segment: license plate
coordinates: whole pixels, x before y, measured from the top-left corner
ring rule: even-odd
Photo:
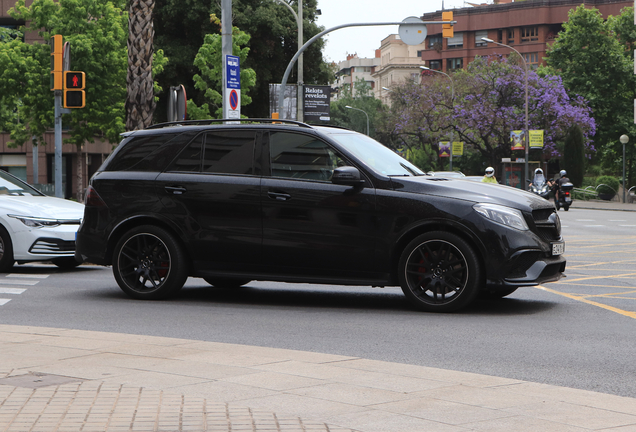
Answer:
[[[569,203],[572,201],[570,197],[566,197],[565,200],[568,204]]]
[[[552,255],[562,255],[565,251],[565,243],[563,242],[559,242],[561,243],[552,243]]]

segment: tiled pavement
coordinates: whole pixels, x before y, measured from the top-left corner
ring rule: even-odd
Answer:
[[[636,399],[475,374],[326,354],[188,340],[61,329],[0,325],[0,432],[187,431],[331,431],[452,432],[475,431],[608,431],[621,432],[636,431]]]

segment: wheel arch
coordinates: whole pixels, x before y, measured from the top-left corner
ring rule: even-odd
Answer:
[[[187,257],[190,258],[190,252],[183,241],[183,232],[172,224],[167,221],[160,218],[148,215],[139,215],[125,220],[119,223],[110,233],[107,244],[106,256],[107,264],[112,264],[112,257],[117,243],[123,234],[133,228],[144,225],[151,225],[163,228],[164,229],[174,235],[176,239],[180,244]]]
[[[442,231],[454,234],[467,242],[469,246],[473,248],[476,253],[479,263],[483,270],[483,276],[484,282],[486,275],[486,264],[484,259],[485,247],[478,237],[474,235],[470,229],[464,225],[453,221],[441,220],[428,221],[412,227],[403,233],[395,244],[391,256],[391,276],[394,283],[399,283],[398,278],[398,266],[402,253],[406,247],[413,239],[422,234],[434,231]]]

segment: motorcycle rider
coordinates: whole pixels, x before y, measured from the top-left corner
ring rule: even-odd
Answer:
[[[567,176],[567,174],[566,170],[561,170],[560,173],[560,178],[556,180],[553,184],[553,187],[555,199],[557,202],[559,198],[558,193],[561,186],[562,185],[570,182],[570,180]]]
[[[543,171],[541,168],[537,168],[534,172],[534,177],[533,181],[528,185],[530,186],[535,185],[538,187],[545,183],[546,181],[545,177],[544,176]]]
[[[494,168],[492,167],[487,167],[485,171],[485,174],[481,181],[486,183],[490,183],[499,184],[494,176]]]

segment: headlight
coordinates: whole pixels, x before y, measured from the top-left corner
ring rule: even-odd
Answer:
[[[519,230],[527,230],[529,229],[521,212],[518,210],[508,207],[492,204],[477,204],[473,206],[474,210],[483,216],[497,223]]]
[[[41,218],[35,217],[22,216],[14,215],[7,215],[10,217],[15,218],[19,220],[28,227],[32,228],[55,227],[59,226],[62,222],[56,219]]]

